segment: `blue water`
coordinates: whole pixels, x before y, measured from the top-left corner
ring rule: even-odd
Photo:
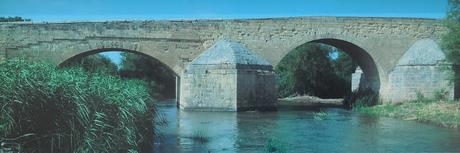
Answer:
[[[327,118],[322,120],[314,119],[314,113],[320,110],[298,111],[254,112],[204,112],[182,111],[177,109],[174,101],[166,101],[159,104],[159,108],[168,122],[168,124],[159,128],[163,137],[155,141],[155,152],[164,153],[172,153],[176,152],[187,153],[237,153],[260,153],[269,151],[269,140],[276,146],[274,150],[294,153],[316,152],[321,153],[347,152],[354,153],[373,153],[396,152],[404,153],[421,152],[460,152],[460,130],[456,129],[443,128],[433,125],[420,123],[413,121],[405,121],[394,119],[368,116],[341,109],[323,109],[327,114]],[[207,143],[191,138],[198,133],[208,139]]]

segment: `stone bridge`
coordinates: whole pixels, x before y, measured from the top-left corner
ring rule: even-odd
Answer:
[[[368,80],[373,80],[372,87],[379,92],[383,100],[394,102],[414,98],[417,91],[428,95],[443,88],[451,98],[455,96],[454,87],[448,86],[445,73],[439,69],[445,57],[438,45],[445,30],[439,20],[406,18],[343,17],[289,17],[287,18],[215,20],[194,20],[134,21],[80,22],[38,23],[23,22],[19,23],[0,23],[0,58],[24,57],[30,60],[47,60],[59,64],[69,59],[99,52],[116,50],[140,53],[150,56],[160,61],[170,68],[180,77],[188,64],[217,41],[223,39],[228,39],[240,42],[253,52],[266,60],[275,67],[283,57],[296,47],[309,42],[325,43],[336,47],[346,52],[359,64]]]

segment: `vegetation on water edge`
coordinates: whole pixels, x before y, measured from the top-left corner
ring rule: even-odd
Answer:
[[[405,120],[414,120],[422,122],[426,122],[436,124],[445,127],[456,128],[460,128],[460,101],[451,101],[445,100],[442,96],[435,94],[435,98],[429,99],[420,94],[417,94],[417,99],[412,101],[394,104],[390,103],[374,106],[359,106],[352,108],[357,112],[380,116],[404,119]]]
[[[460,126],[460,100],[453,101],[451,100],[446,100],[446,90],[436,90],[434,94],[433,98],[427,98],[418,91],[416,100],[395,104],[390,103],[381,105],[373,106],[358,105],[363,102],[356,102],[353,106],[354,111],[381,116],[400,118],[406,120],[417,120],[417,121],[433,123],[444,127],[459,128]],[[459,87],[460,85],[460,45],[460,0],[448,0],[448,8],[447,17],[444,21],[444,25],[448,31],[442,38],[442,47],[447,59],[450,63],[454,64],[453,69],[455,73],[451,79],[454,86]],[[362,98],[365,104],[366,98],[360,97]]]
[[[324,111],[320,111],[318,112],[314,112],[313,114],[313,118],[316,120],[324,120],[328,118],[328,113]]]
[[[365,107],[375,106],[376,105],[381,104],[378,93],[373,91],[372,89],[367,89],[363,88],[365,89],[359,89],[350,93],[349,95],[345,96],[344,101],[343,99],[343,104],[346,108]]]
[[[12,138],[28,134],[33,134],[33,136],[19,140],[25,152],[144,152],[151,149],[155,131],[154,120],[157,124],[161,119],[155,108],[154,101],[148,93],[143,81],[137,80],[127,80],[101,73],[88,73],[80,67],[74,67],[62,69],[57,69],[54,65],[43,63],[32,63],[17,59],[10,59],[0,63],[0,138]]]
[[[206,143],[210,141],[210,138],[207,133],[203,130],[196,130],[198,131],[194,131],[192,135],[189,137],[193,140],[202,144]]]
[[[265,148],[267,153],[285,153],[287,152],[286,145],[280,140],[276,138],[272,138],[268,139],[268,140],[265,146]]]
[[[390,117],[396,118],[400,118],[406,120],[417,120],[417,121],[433,123],[445,127],[456,128],[460,127],[460,101],[431,101],[429,102],[420,103],[416,102],[408,102],[397,105],[392,104],[388,104],[380,105],[372,107],[361,107],[354,109],[358,112],[361,112],[374,115]]]

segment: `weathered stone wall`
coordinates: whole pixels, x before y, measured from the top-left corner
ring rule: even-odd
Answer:
[[[181,98],[180,107],[185,110],[214,111],[235,111],[258,110],[272,110],[276,108],[277,90],[276,86],[275,75],[273,71],[248,69],[203,69],[203,73],[199,74],[196,70],[194,73],[183,73],[181,80]]]
[[[251,110],[272,110],[276,108],[277,93],[276,80],[274,72],[270,70],[241,69],[239,68],[237,78],[237,93],[238,111]]]
[[[417,65],[409,66],[397,66],[394,70],[390,75],[390,89],[391,89],[388,100],[391,102],[402,102],[408,100],[417,98],[417,92],[428,98],[433,98],[436,92],[444,91],[447,99],[453,99],[454,93],[454,89],[452,85],[449,85],[447,69],[450,68],[443,65],[437,65],[429,66]]]
[[[36,60],[45,58],[59,63],[73,56],[90,51],[99,50],[122,49],[131,50],[147,54],[160,60],[173,69],[179,74],[189,62],[218,40],[223,39],[230,39],[239,41],[246,44],[248,48],[265,58],[275,66],[292,49],[307,42],[323,39],[337,39],[347,41],[361,47],[370,54],[375,61],[381,78],[386,78],[388,73],[394,66],[401,55],[417,40],[425,38],[439,39],[444,30],[439,21],[426,19],[392,18],[366,18],[344,17],[297,17],[295,18],[260,19],[236,20],[201,20],[179,21],[124,21],[90,22],[38,23],[0,23],[0,50],[5,51],[11,57],[26,55],[28,57]]]
[[[277,98],[275,75],[273,71],[273,67],[266,60],[262,59],[250,51],[242,44],[238,42],[229,40],[221,40],[207,50],[191,62],[184,72],[182,82],[182,92],[180,103],[181,108],[187,110],[224,111],[268,110],[267,109],[273,110],[277,107],[275,106]]]
[[[453,99],[455,91],[453,85],[449,83],[449,77],[453,72],[450,65],[445,61],[445,55],[439,47],[433,40],[428,39],[424,39],[416,42],[400,59],[396,67],[389,73],[389,80],[388,95],[384,95],[387,100],[393,102],[399,102],[416,98],[417,91],[418,92],[428,98],[434,98],[434,92],[445,91],[446,98]]]
[[[217,111],[237,111],[237,69],[216,69],[214,70],[205,70],[201,72],[196,71],[192,73],[183,73],[181,80],[181,97],[180,108],[187,110]]]

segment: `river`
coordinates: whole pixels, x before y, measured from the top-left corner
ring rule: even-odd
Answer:
[[[443,128],[433,125],[410,121],[406,121],[395,119],[369,116],[338,108],[321,109],[327,113],[327,118],[319,120],[314,117],[319,110],[281,110],[274,112],[204,112],[182,111],[177,109],[175,101],[162,101],[157,105],[169,124],[158,127],[163,137],[155,141],[155,152],[162,153],[248,153],[259,153],[271,151],[282,151],[292,153],[304,153],[308,152],[329,153],[339,152],[362,153],[373,153],[396,152],[402,153],[419,152],[460,152],[460,129]],[[201,136],[205,139],[195,139],[194,136]],[[277,147],[266,147],[271,144]]]

